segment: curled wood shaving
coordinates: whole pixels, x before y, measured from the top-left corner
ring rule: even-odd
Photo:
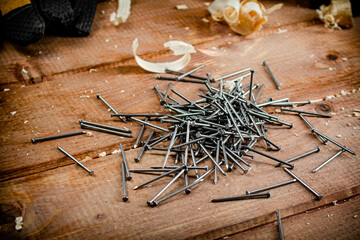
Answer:
[[[261,29],[262,24],[267,21],[267,17],[264,15],[266,10],[264,6],[259,2],[255,0],[247,0],[240,2],[237,0],[215,0],[209,7],[208,9],[212,16],[215,21],[220,21],[225,20],[231,29],[237,33],[244,35],[248,35],[252,33]],[[277,8],[279,9],[283,6],[279,5],[275,9]]]
[[[166,68],[178,71],[182,69],[187,66],[191,59],[191,54],[196,52],[192,45],[181,41],[171,41],[164,43],[164,47],[170,48],[175,56],[180,55],[184,55],[180,58],[172,62],[156,63],[146,61],[142,59],[136,54],[138,46],[139,46],[137,37],[132,44],[132,50],[136,61],[140,67],[148,71],[156,73],[164,73]]]
[[[318,13],[320,19],[325,23],[325,27],[329,28],[330,29],[341,29],[341,27],[347,28],[351,28],[353,25],[353,20],[352,15],[351,4],[349,0],[331,0],[331,2],[329,6],[321,5],[319,9],[315,11]]]
[[[118,0],[118,8],[116,14],[115,12],[111,13],[110,17],[110,21],[113,22],[114,25],[117,26],[121,23],[127,22],[126,21],[130,14],[131,2],[131,0]]]

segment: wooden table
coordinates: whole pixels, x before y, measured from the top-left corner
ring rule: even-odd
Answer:
[[[310,118],[313,125],[320,131],[360,154],[359,118],[353,116],[353,110],[360,107],[360,29],[359,18],[355,18],[355,26],[350,30],[330,31],[318,20],[315,11],[290,1],[280,10],[269,15],[269,20],[262,30],[246,37],[234,34],[225,23],[213,22],[204,1],[179,1],[133,1],[130,17],[127,22],[115,28],[109,21],[109,14],[116,9],[116,1],[99,2],[90,37],[82,38],[70,38],[47,36],[39,42],[25,47],[3,42],[0,54],[0,101],[1,105],[0,185],[1,223],[0,234],[8,238],[75,239],[161,239],[206,238],[279,239],[275,210],[280,209],[285,239],[354,239],[360,236],[359,157],[344,153],[315,174],[313,169],[339,150],[332,144],[323,145],[297,116],[276,113],[274,107],[267,110],[294,124],[294,129],[269,127],[268,137],[283,147],[281,151],[268,153],[284,160],[320,146],[321,152],[297,161],[293,172],[323,196],[322,201],[316,201],[313,195],[298,183],[272,190],[270,199],[240,201],[224,203],[210,203],[212,198],[244,194],[246,190],[251,190],[287,180],[291,177],[267,158],[256,155],[254,160],[248,159],[252,167],[249,173],[243,174],[239,169],[219,178],[218,184],[214,185],[212,175],[195,187],[190,195],[180,194],[154,208],[149,208],[146,203],[167,183],[168,178],[154,183],[150,187],[134,191],[133,187],[153,177],[149,175],[133,174],[133,179],[127,183],[130,201],[122,202],[121,154],[110,154],[119,148],[120,142],[124,145],[130,168],[147,168],[162,161],[164,154],[159,152],[146,152],[140,164],[132,161],[141,149],[132,149],[135,139],[122,138],[104,133],[93,132],[94,137],[80,136],[35,144],[30,143],[30,138],[79,131],[79,119],[128,128],[137,136],[141,126],[135,122],[123,123],[110,117],[107,107],[95,97],[98,92],[121,113],[165,113],[153,88],[156,83],[163,91],[169,82],[155,79],[156,75],[144,71],[136,64],[131,51],[132,39],[139,38],[139,54],[143,59],[161,62],[175,59],[170,50],[163,48],[162,43],[171,40],[180,40],[193,44],[197,51],[185,71],[205,63],[205,68],[197,72],[202,75],[209,71],[216,77],[250,66],[255,70],[255,82],[266,85],[260,100],[264,101],[271,96],[275,98],[289,97],[293,101],[323,99],[323,101],[296,109],[335,114],[332,119]],[[198,99],[199,84],[174,82],[173,87],[191,99]],[[82,161],[91,169],[95,170],[95,175],[91,176],[56,149],[57,144]],[[277,90],[261,63],[267,61],[283,89]],[[18,215],[24,218],[22,231],[15,231],[15,219]],[[186,10],[174,9],[177,4],[185,4],[190,8]],[[176,183],[168,193],[183,186],[182,180]],[[144,139],[150,134],[151,128],[146,128]],[[260,142],[255,147],[264,150],[264,144]],[[267,8],[276,3],[264,1]],[[325,100],[328,95],[336,95],[333,99]],[[98,157],[104,150],[108,156]],[[350,93],[342,95],[341,90]]]

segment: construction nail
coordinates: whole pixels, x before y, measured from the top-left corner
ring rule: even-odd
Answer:
[[[144,132],[145,128],[146,125],[144,123],[141,128],[135,143],[134,146],[134,148],[137,148],[138,147],[141,140],[141,138]],[[148,116],[145,120],[147,123],[149,120]]]
[[[156,117],[156,118],[164,116],[165,115],[157,114],[116,114],[112,113],[111,116],[112,117],[120,116],[128,118],[135,117],[145,117],[147,118]]]
[[[119,128],[111,126],[101,124],[85,121],[81,119],[79,121],[80,124],[84,124],[93,126],[97,127],[111,130],[116,131],[128,133],[132,133],[132,131],[131,130]]]
[[[158,75],[157,78],[157,79],[162,80],[178,81],[183,82],[196,83],[203,84],[206,82],[203,80],[187,79],[181,78],[183,79],[178,79],[175,77],[167,77]]]
[[[317,113],[304,111],[293,109],[285,108],[281,107],[281,111],[293,112],[298,113],[310,115],[314,116],[318,116],[327,118],[331,118],[332,116],[333,115],[323,114]]]
[[[155,132],[155,130],[153,130],[150,134],[144,145],[139,154],[135,159],[134,157],[135,162],[139,162],[144,151],[146,150],[149,143],[151,139]]]
[[[279,210],[276,210],[277,219],[278,225],[278,229],[280,236],[280,240],[283,240],[284,239],[283,234],[283,232],[282,227],[280,214]]]
[[[34,143],[46,141],[57,139],[68,137],[80,135],[88,133],[85,131],[78,131],[80,132],[76,132],[64,134],[51,136],[39,138],[31,138],[31,142]]]
[[[268,190],[272,189],[286,185],[293,183],[297,181],[296,179],[291,179],[293,180],[290,180],[280,183],[265,187],[250,191],[246,191],[246,194],[252,194]]]
[[[126,173],[126,180],[130,181],[132,178],[130,174],[128,164],[126,159],[125,152],[121,143],[119,144],[120,146],[120,148],[122,156],[125,169]]]
[[[342,149],[339,151],[334,155],[320,165],[318,167],[313,170],[313,174],[314,173],[316,172],[324,166],[335,158],[346,150]]]
[[[91,125],[80,123],[81,128],[91,129],[93,130],[102,132],[111,134],[120,136],[125,137],[132,138],[132,135],[125,133],[121,132],[108,129],[98,127]]]
[[[283,168],[285,171],[299,182],[305,187],[312,193],[315,195],[317,200],[321,200],[322,196],[322,195],[319,194],[309,186],[293,173],[288,169],[287,168]]]
[[[271,76],[271,77],[273,81],[276,85],[278,90],[282,89],[281,88],[275,77],[269,67],[267,63],[267,61],[264,61],[263,63],[266,68]]]
[[[180,75],[184,74],[184,72],[172,70],[167,68],[165,68],[165,72],[167,73],[171,73],[180,74]],[[207,80],[207,78],[205,77],[200,76],[191,74],[188,74],[188,78],[189,77],[202,80]]]
[[[243,148],[245,148],[249,150],[259,154],[266,157],[281,163],[286,165],[292,168],[294,168],[294,165],[278,159],[269,155],[266,154],[255,149],[247,147],[248,146],[243,146]]]
[[[199,69],[203,68],[204,67],[206,66],[203,64],[199,66],[181,75],[175,78],[178,80],[179,80],[198,70]]]
[[[181,166],[177,168],[169,171],[157,177],[143,183],[139,185],[134,187],[134,190],[136,190],[144,186],[157,180],[169,175],[178,171],[180,171],[185,168],[185,166]]]
[[[311,130],[315,129],[307,119],[300,113],[299,116],[310,128]],[[323,143],[324,144],[326,144],[327,140],[319,135],[317,135]]]
[[[84,169],[91,175],[95,174],[94,173],[94,171],[89,169],[79,161],[76,159],[71,155],[59,146],[56,147],[63,153],[74,161],[80,166]]]
[[[299,159],[307,156],[313,153],[316,153],[320,151],[320,149],[321,148],[317,147],[316,148],[307,152],[294,157],[285,161],[286,162],[288,163]],[[280,163],[275,166],[276,167],[280,167],[281,165],[281,163]]]
[[[97,94],[97,98],[101,100],[101,101],[105,103],[105,104],[110,110],[116,114],[118,114],[118,113],[104,98],[100,95],[102,94]],[[123,118],[119,116],[119,119],[123,121],[125,124],[126,122],[127,121]]]
[[[122,173],[123,189],[123,200],[124,202],[128,201],[127,191],[126,184],[125,172],[126,170],[125,163],[123,162],[121,162]]]
[[[158,126],[145,121],[143,121],[134,117],[130,117],[130,119],[134,120],[141,123],[149,126],[160,130],[162,131],[169,132],[169,130],[163,128]]]
[[[249,68],[247,68],[234,72],[218,78],[214,79],[215,81],[219,81],[220,79],[224,79],[223,80],[230,77],[246,72],[251,70],[250,66]]]
[[[332,139],[325,135],[321,133],[317,130],[316,129],[312,129],[312,131],[316,133],[318,135],[326,139],[332,143],[336,145],[346,151],[352,154],[352,155],[356,155],[356,153],[352,151],[345,146],[344,146]]]
[[[230,197],[222,198],[212,199],[211,202],[223,202],[230,201],[241,200],[254,199],[269,198],[270,196],[270,192],[266,192],[268,193],[252,194],[245,195]]]

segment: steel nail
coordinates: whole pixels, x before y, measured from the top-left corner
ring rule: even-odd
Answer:
[[[39,138],[31,138],[31,142],[34,143],[46,141],[51,140],[63,138],[68,137],[80,135],[88,133],[85,131],[78,131],[80,132],[76,132],[64,134],[51,136]]]
[[[123,200],[124,202],[128,201],[127,190],[126,186],[126,182],[125,175],[126,167],[124,162],[121,162],[122,173],[123,189]]]
[[[318,113],[312,112],[303,111],[294,109],[292,109],[281,107],[281,111],[294,112],[304,114],[310,115],[323,117],[327,118],[331,118],[333,116],[331,115]]]
[[[263,63],[266,68],[271,76],[271,77],[273,81],[276,85],[278,90],[282,89],[281,88],[275,77],[269,67],[267,63],[267,61],[264,61]]]
[[[101,100],[108,108],[116,114],[118,114],[118,113],[104,98],[100,95],[102,94],[97,94],[97,98]],[[119,116],[119,119],[123,121],[125,124],[126,122],[127,121],[123,118]]]
[[[285,162],[289,162],[288,163],[299,159],[307,156],[313,153],[316,153],[320,151],[320,149],[321,148],[317,147],[316,148],[307,152],[294,157],[285,161]],[[281,163],[280,163],[275,166],[276,167],[280,167],[281,165]]]
[[[56,147],[63,153],[74,161],[80,166],[84,169],[91,175],[95,174],[94,173],[94,171],[89,169],[79,161],[76,159],[71,155],[59,146]]]
[[[280,214],[279,210],[276,210],[277,219],[278,225],[278,229],[280,236],[280,240],[283,240],[284,239],[283,234],[283,232],[282,227]]]
[[[146,150],[150,140],[151,140],[152,137],[155,132],[155,130],[153,130],[150,134],[144,145],[139,154],[135,159],[134,157],[135,162],[139,162],[144,151]]]
[[[126,173],[126,180],[128,180],[128,181],[132,179],[131,175],[130,174],[129,169],[126,158],[125,153],[125,152],[121,143],[119,143],[122,156],[125,169]]]
[[[129,134],[117,131],[112,130],[99,127],[98,127],[91,125],[80,123],[81,128],[91,129],[93,130],[102,132],[111,134],[120,136],[125,137],[132,138],[133,136]]]
[[[272,189],[286,185],[293,183],[297,181],[296,179],[293,179],[280,183],[265,187],[250,191],[246,191],[246,194],[252,194],[268,190]]]
[[[313,174],[314,173],[316,172],[324,166],[335,158],[339,155],[345,151],[345,149],[342,149],[339,151],[334,155],[320,165],[316,168],[313,170]]]
[[[270,196],[270,192],[265,193],[253,194],[245,195],[230,197],[222,198],[212,199],[211,202],[223,202],[230,201],[241,200],[254,199],[269,198]]]
[[[283,168],[285,171],[299,182],[305,187],[312,193],[315,195],[317,200],[321,200],[322,196],[322,195],[319,194],[304,182],[292,172],[288,169],[287,168]]]
[[[132,133],[132,131],[131,130],[119,128],[111,126],[95,123],[87,121],[85,121],[81,119],[79,119],[79,123],[82,124],[90,125],[93,126],[101,128],[103,128],[115,131],[123,132],[128,133]]]

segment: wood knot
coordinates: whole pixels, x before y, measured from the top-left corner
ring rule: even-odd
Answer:
[[[333,52],[329,52],[326,56],[327,59],[333,61],[337,60],[339,57],[339,53],[335,51],[331,51]]]
[[[326,113],[333,112],[333,108],[330,104],[326,103],[320,103],[316,105],[315,110],[319,112],[324,112]]]

